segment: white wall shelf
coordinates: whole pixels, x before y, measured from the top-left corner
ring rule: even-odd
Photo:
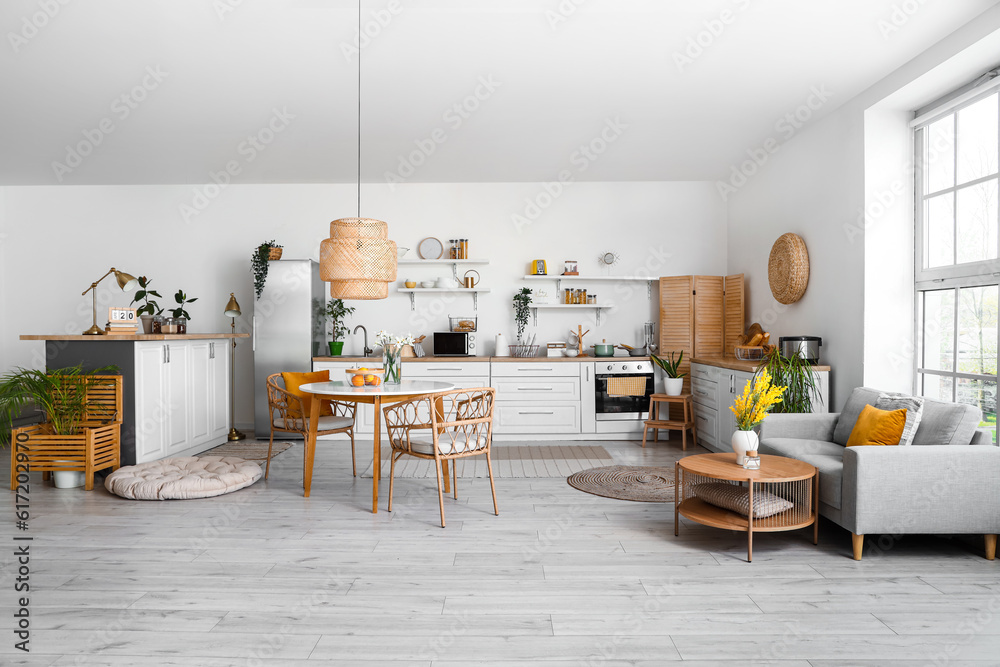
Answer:
[[[535,304],[533,303],[528,306],[532,310],[533,318],[533,324],[537,327],[537,309],[544,309],[581,310],[596,310],[596,323],[600,326],[602,310],[613,308],[613,304],[604,303],[600,304]]]
[[[492,290],[488,288],[466,288],[462,287],[456,288],[404,288],[396,290],[400,293],[405,293],[409,294],[411,311],[415,310],[415,294],[420,293],[472,293],[474,301],[474,310],[478,312],[478,295],[481,293],[488,293]]]
[[[472,266],[482,266],[490,264],[489,260],[469,259],[453,259],[442,258],[438,259],[424,259],[398,260],[396,265],[409,267],[422,266],[432,266],[451,265],[454,279],[461,282],[458,272],[459,267]]]
[[[531,281],[540,280],[556,281],[556,288],[558,293],[562,291],[562,281],[583,282],[645,282],[647,285],[647,298],[651,299],[653,282],[659,280],[653,277],[600,275],[557,275],[524,275],[522,279]]]

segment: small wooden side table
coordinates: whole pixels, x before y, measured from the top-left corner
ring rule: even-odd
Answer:
[[[656,442],[658,438],[658,430],[662,429],[671,430],[680,430],[682,437],[682,450],[687,451],[686,441],[687,429],[691,430],[693,440],[697,444],[696,428],[693,410],[693,399],[691,394],[683,394],[675,396],[657,393],[650,396],[649,418],[644,422],[643,440],[642,445],[645,449],[648,429],[653,429],[654,435],[652,441]],[[659,420],[659,407],[661,403],[667,403],[669,416],[669,404],[680,403],[683,407],[683,420]]]

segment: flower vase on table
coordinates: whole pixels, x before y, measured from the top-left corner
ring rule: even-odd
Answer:
[[[737,456],[737,464],[742,466],[746,459],[746,452],[758,450],[758,435],[753,429],[763,421],[772,407],[781,402],[786,387],[773,385],[771,376],[767,369],[762,369],[756,379],[748,381],[741,396],[735,399],[734,405],[729,408],[735,415],[737,429],[732,436],[731,445]]]
[[[383,330],[377,333],[377,339],[383,349],[384,383],[389,384],[400,384],[401,378],[402,352],[405,346],[413,344],[413,337],[409,335],[401,337],[396,337]]]

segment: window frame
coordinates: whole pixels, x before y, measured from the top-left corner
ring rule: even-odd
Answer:
[[[952,221],[953,251],[957,260],[958,246],[958,193],[984,182],[995,182],[1000,196],[1000,163],[996,172],[960,184],[957,182],[959,150],[953,152],[955,181],[950,187],[926,193],[927,179],[924,162],[929,151],[927,133],[930,125],[949,117],[953,119],[956,148],[959,140],[959,112],[968,107],[992,96],[998,96],[997,105],[1000,110],[1000,92],[997,81],[992,81],[980,90],[973,90],[917,118],[911,125],[913,130],[914,240],[914,325],[913,394],[923,396],[927,376],[951,378],[951,397],[947,400],[958,401],[959,381],[963,379],[992,382],[1000,389],[1000,324],[997,328],[996,353],[997,374],[966,373],[958,370],[961,350],[960,338],[961,298],[963,288],[996,286],[1000,293],[1000,205],[997,206],[997,258],[940,267],[926,268],[925,263],[928,233],[927,202],[932,197],[953,192],[955,208]],[[923,339],[926,325],[926,315],[924,311],[924,293],[944,290],[954,291],[954,299],[952,367],[950,371],[924,368],[925,351]],[[1000,156],[1000,113],[998,113],[998,156]]]

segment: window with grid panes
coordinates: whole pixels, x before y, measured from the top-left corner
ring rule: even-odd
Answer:
[[[1000,96],[995,85],[992,90],[968,97],[939,114],[929,113],[926,121],[915,126],[915,211],[917,352],[916,357],[916,393],[923,396],[975,405],[983,411],[983,427],[992,429],[996,440],[998,335],[998,302],[1000,279],[1000,219],[998,215],[998,155],[1000,151]]]

